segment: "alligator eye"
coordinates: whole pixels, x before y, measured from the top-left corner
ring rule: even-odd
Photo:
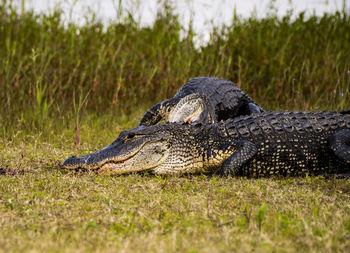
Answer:
[[[131,139],[135,137],[135,133],[130,133],[127,135],[127,139]]]
[[[127,141],[129,141],[144,137],[146,136],[144,134],[140,134],[131,132],[127,134],[124,140]]]

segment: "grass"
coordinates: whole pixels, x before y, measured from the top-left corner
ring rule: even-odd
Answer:
[[[122,22],[103,25],[92,17],[86,17],[88,25],[80,26],[72,23],[64,24],[60,10],[47,14],[37,15],[32,12],[18,13],[4,4],[0,5],[0,47],[4,49],[0,53],[0,105],[4,112],[0,119],[7,129],[18,123],[21,128],[29,130],[38,129],[42,130],[50,118],[65,120],[80,117],[72,107],[79,104],[79,100],[82,96],[85,102],[83,106],[87,112],[100,112],[129,113],[134,110],[135,103],[141,100],[144,108],[164,99],[173,96],[177,89],[191,77],[202,76],[216,76],[228,79],[238,84],[263,106],[270,109],[319,109],[348,109],[350,78],[350,27],[349,14],[345,10],[332,14],[325,14],[321,17],[312,16],[306,17],[302,13],[294,19],[289,15],[278,19],[272,12],[264,19],[235,17],[230,26],[213,28],[210,42],[199,48],[195,47],[195,35],[191,27],[182,27],[170,4],[165,2],[158,15],[153,26],[141,28],[130,15]]]
[[[16,138],[13,142],[1,141],[0,167],[6,167],[9,173],[0,177],[0,233],[5,236],[0,237],[0,247],[3,252],[16,251],[53,251],[57,252],[86,251],[108,252],[113,251],[200,252],[217,252],[237,250],[247,251],[286,252],[304,251],[319,252],[348,251],[350,247],[350,180],[324,177],[251,179],[244,178],[224,179],[215,177],[210,179],[205,176],[179,177],[158,177],[146,174],[133,174],[119,177],[99,176],[93,173],[67,173],[58,169],[58,162],[72,154],[83,154],[100,148],[110,143],[113,139],[113,130],[119,128],[119,124],[113,124],[108,128],[101,127],[97,131],[85,124],[81,130],[83,142],[79,147],[72,145],[74,135],[68,132],[58,135],[47,141],[44,136],[25,136],[26,140],[21,137]],[[100,126],[105,124],[101,120],[95,119]]]
[[[201,252],[253,251],[278,252],[349,252],[350,245],[350,181],[345,179],[317,177],[293,178],[232,179],[210,178],[200,175],[189,177],[158,177],[147,174],[134,174],[116,177],[100,176],[93,173],[67,173],[59,169],[58,164],[71,155],[82,155],[99,149],[111,143],[122,129],[128,129],[137,125],[144,111],[151,105],[173,95],[179,87],[192,76],[216,76],[229,79],[237,83],[262,106],[269,109],[350,110],[350,25],[348,12],[344,11],[319,17],[300,15],[293,20],[290,15],[279,19],[271,13],[261,20],[235,18],[230,26],[215,28],[211,33],[211,41],[196,49],[192,27],[182,27],[170,6],[166,1],[152,27],[142,28],[130,16],[121,23],[113,23],[106,26],[91,18],[86,26],[79,27],[74,24],[64,25],[59,11],[39,16],[31,12],[20,13],[0,3],[0,76],[0,235],[0,252],[38,251],[61,252],[108,252],[112,251]]]
[[[115,177],[97,175],[93,173],[70,173],[60,170],[58,166],[62,160],[73,154],[80,155],[94,151],[110,144],[122,129],[131,127],[127,122],[110,122],[111,115],[100,117],[94,117],[89,114],[81,126],[81,146],[74,145],[75,133],[72,129],[66,129],[51,135],[30,135],[20,132],[10,140],[0,140],[0,168],[5,168],[7,173],[0,176],[0,233],[5,236],[0,237],[0,252],[38,251],[71,252],[151,251],[158,252],[222,252],[230,251],[293,252],[297,251],[320,252],[347,252],[350,248],[350,180],[344,179],[317,177],[295,178],[263,178],[259,179],[239,178],[209,178],[201,175],[181,177],[159,177],[148,174],[133,174]]]

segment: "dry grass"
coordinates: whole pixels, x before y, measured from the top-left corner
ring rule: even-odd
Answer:
[[[0,175],[0,235],[0,251],[6,252],[13,251],[93,252],[128,251],[142,252],[146,251],[163,252],[220,252],[236,250],[247,251],[285,252],[306,251],[315,252],[346,251],[350,249],[350,180],[318,177],[253,179],[239,178],[232,179],[210,178],[205,176],[181,177],[158,177],[147,174],[136,174],[112,177],[86,173],[69,173],[59,170],[58,162],[73,154],[79,155],[96,150],[110,143],[118,134],[118,123],[112,123],[109,128],[94,128],[94,125],[84,124],[82,128],[82,144],[79,148],[72,145],[74,137],[67,131],[49,138],[38,135],[23,137],[19,136],[11,142],[1,140],[0,166],[6,174]],[[94,124],[103,126],[111,116],[104,119],[93,119]]]

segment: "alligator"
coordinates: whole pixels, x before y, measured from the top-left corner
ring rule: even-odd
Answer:
[[[78,158],[74,156],[65,160],[61,166],[65,169],[77,169],[94,170],[104,174],[120,174],[138,171],[148,171],[158,174],[170,174],[174,175],[194,173],[213,174],[224,176],[240,176],[259,177],[273,175],[293,176],[321,174],[332,174],[345,173],[350,171],[350,111],[334,112],[288,112],[267,112],[240,117],[213,124],[198,124],[194,125],[174,123],[163,123],[151,126],[139,126],[130,130],[122,131],[119,136],[112,144],[97,152]]]
[[[153,125],[162,120],[166,122],[190,123],[214,123],[243,115],[248,115],[254,113],[264,112],[265,110],[255,102],[242,90],[236,85],[230,81],[214,77],[199,77],[192,78],[180,88],[173,98],[164,101],[155,105],[146,112],[140,122],[140,125]]]

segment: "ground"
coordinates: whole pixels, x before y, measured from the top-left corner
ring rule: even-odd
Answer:
[[[103,127],[108,121],[107,117],[105,121],[87,120],[90,124],[83,124],[81,128],[81,145],[76,148],[71,128],[47,136],[39,133],[33,135],[19,134],[11,140],[0,140],[0,168],[0,193],[0,252],[39,251],[66,252],[94,252],[129,251],[140,252],[150,251],[159,252],[225,252],[229,251],[288,252],[304,251],[317,252],[345,252],[350,250],[350,180],[328,177],[278,178],[230,178],[226,179],[201,175],[178,177],[160,177],[149,174],[132,174],[124,176],[101,176],[94,173],[72,172],[62,171],[58,165],[64,159],[73,154],[80,155],[99,149],[113,141],[121,129],[130,127],[133,123],[121,125],[114,123],[107,127]]]

